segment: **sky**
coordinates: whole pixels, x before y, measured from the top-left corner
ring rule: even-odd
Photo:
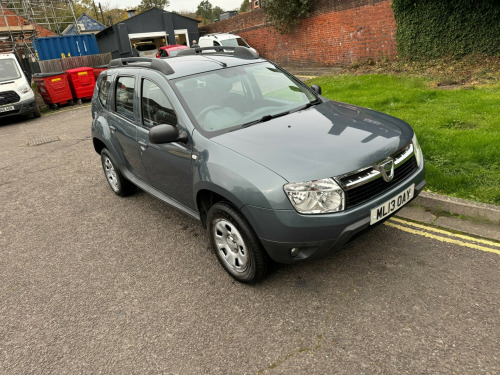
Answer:
[[[170,5],[165,9],[168,11],[188,11],[195,12],[198,6],[202,0],[170,0]],[[242,2],[242,0],[209,0],[213,7],[218,6],[224,10],[232,10],[239,9]],[[136,7],[140,4],[141,0],[113,0],[109,3],[119,8],[129,9]]]

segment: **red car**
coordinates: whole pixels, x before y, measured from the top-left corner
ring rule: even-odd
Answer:
[[[157,58],[168,57],[172,57],[176,56],[179,51],[183,49],[185,49],[190,48],[184,45],[167,45],[169,46],[164,46],[160,47],[157,54],[156,55]]]

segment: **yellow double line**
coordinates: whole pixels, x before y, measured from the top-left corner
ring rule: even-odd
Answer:
[[[500,255],[500,243],[451,232],[437,228],[412,222],[393,217],[384,223],[386,225],[401,230],[405,232],[414,234],[437,240],[443,242],[455,244],[461,246],[492,253]]]

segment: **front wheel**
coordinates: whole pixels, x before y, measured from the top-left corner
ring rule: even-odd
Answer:
[[[33,114],[34,118],[38,118],[41,117],[41,112],[39,107],[37,103],[35,103],[35,108],[33,112]]]
[[[253,283],[258,281],[265,277],[269,271],[271,262],[261,244],[250,225],[239,211],[233,206],[225,201],[214,204],[209,210],[207,220],[207,229],[212,248],[222,266],[236,280],[243,283]]]

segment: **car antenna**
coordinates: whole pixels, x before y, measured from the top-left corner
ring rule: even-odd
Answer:
[[[227,68],[227,64],[224,62],[219,61],[215,59],[211,58],[207,56],[203,56],[210,60],[215,62],[219,64],[224,68]]]

